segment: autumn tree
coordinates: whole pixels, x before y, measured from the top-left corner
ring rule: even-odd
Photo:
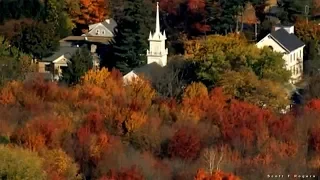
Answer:
[[[32,64],[32,60],[30,56],[21,52],[16,48],[10,46],[9,42],[4,40],[4,38],[0,36],[0,66],[0,86],[4,85],[7,81],[16,80],[23,80],[26,78],[27,74],[36,70],[34,65]]]
[[[124,15],[118,19],[117,26],[115,30],[115,36],[112,42],[114,57],[112,62],[124,75],[134,68],[139,67],[146,64],[146,57],[145,53],[148,46],[146,39],[148,38],[149,32],[151,28],[151,20],[150,20],[152,13],[150,9],[144,0],[137,0],[133,2],[129,2],[125,3],[124,11]]]
[[[139,170],[136,166],[132,166],[132,167],[127,169],[123,169],[119,171],[110,170],[108,174],[109,175],[104,176],[98,179],[101,180],[116,179],[123,180],[127,179],[134,180],[144,180],[145,178],[143,176],[139,171]]]
[[[93,68],[93,58],[90,52],[87,48],[86,46],[83,46],[74,53],[70,59],[70,63],[69,61],[68,66],[62,73],[62,81],[66,82],[68,84],[76,84],[80,82],[82,76],[89,70]]]
[[[45,160],[43,164],[49,178],[52,179],[65,179],[76,180],[80,180],[81,178],[78,174],[78,168],[77,164],[73,162],[73,159],[66,154],[63,150],[59,149],[56,149],[43,152],[42,151],[43,155],[42,155]]]
[[[0,177],[4,179],[36,179],[43,180],[47,179],[47,177],[42,168],[44,160],[37,155],[37,154],[21,148],[17,147],[12,147],[0,145],[0,157],[3,161],[0,165]]]
[[[25,24],[30,25],[36,21],[30,18],[22,18],[18,20],[13,19],[9,20],[8,20],[2,25],[0,25],[0,34],[2,37],[3,35],[5,39],[9,40],[9,41],[21,31],[21,29],[24,25]]]
[[[231,70],[230,72],[226,72],[219,82],[219,85],[224,88],[224,90],[227,94],[231,95],[237,99],[244,101],[246,101],[261,107],[267,107],[276,110],[280,110],[286,107],[290,102],[288,98],[289,94],[286,90],[284,86],[276,82],[264,79],[260,80],[258,78],[253,72],[247,71],[236,72]]]
[[[72,2],[68,0],[66,2],[69,6],[69,14],[77,25],[81,29],[91,24],[102,22],[110,15],[109,6],[109,1],[103,0],[79,0]],[[78,8],[76,2],[79,2],[79,6]]]
[[[308,22],[304,19],[303,18],[299,18],[296,22],[295,25],[295,29],[296,29],[295,33],[302,41],[307,42],[311,40],[320,40],[320,29],[318,23],[312,21]]]
[[[240,180],[240,178],[239,177],[234,175],[231,173],[226,173],[222,171],[214,171],[213,174],[209,174],[204,171],[203,169],[199,169],[197,172],[196,177],[195,175],[194,180],[221,180],[219,179],[228,180]]]
[[[199,155],[201,147],[201,144],[200,139],[195,131],[191,129],[185,128],[181,128],[176,131],[174,135],[170,141],[168,147],[168,152],[171,157],[175,158],[180,158],[184,160],[195,160]]]
[[[320,1],[318,0],[312,0],[312,4],[311,9],[312,11],[311,12],[313,16],[319,16],[320,12]]]
[[[208,37],[206,41],[199,39],[187,41],[185,45],[186,51],[186,57],[197,64],[197,78],[210,87],[214,86],[221,78],[223,73],[227,70],[239,71],[242,69],[251,69],[260,78],[267,79],[284,83],[288,82],[290,76],[290,72],[283,68],[285,62],[284,61],[281,54],[271,51],[266,48],[260,49],[253,44],[249,44],[243,37],[235,34],[230,34],[226,36],[214,35]]]
[[[241,24],[242,22],[241,31],[243,28],[243,23],[248,24],[256,24],[258,20],[256,16],[256,14],[255,10],[253,6],[249,1],[245,6],[243,12],[241,13],[240,20]]]

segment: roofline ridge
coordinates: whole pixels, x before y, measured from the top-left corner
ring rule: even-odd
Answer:
[[[281,43],[273,36],[272,35],[270,32],[269,34],[274,41],[275,41],[283,48],[288,52],[290,53],[292,51],[289,50]]]

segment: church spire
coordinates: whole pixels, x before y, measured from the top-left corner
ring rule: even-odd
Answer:
[[[159,34],[160,32],[160,25],[159,10],[159,2],[157,2],[157,6],[156,19],[156,29],[155,34]]]

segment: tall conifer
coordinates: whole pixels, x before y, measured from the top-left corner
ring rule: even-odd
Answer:
[[[118,18],[117,21],[118,24],[115,30],[115,36],[113,42],[111,43],[113,47],[113,62],[116,67],[124,74],[128,72],[134,68],[144,65],[146,62],[146,51],[148,47],[148,37],[150,29],[152,22],[152,7],[147,5],[144,0],[137,0],[133,1],[129,1],[125,4],[124,11],[124,16]]]

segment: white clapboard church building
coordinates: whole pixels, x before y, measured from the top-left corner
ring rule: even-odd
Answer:
[[[123,77],[124,81],[127,82],[132,80],[132,78],[137,78],[142,75],[142,76],[149,77],[156,73],[156,72],[161,70],[162,68],[163,67],[167,65],[167,60],[168,50],[165,46],[166,38],[165,30],[162,34],[160,31],[160,27],[159,8],[159,4],[157,1],[156,22],[156,28],[154,33],[150,32],[149,39],[149,48],[146,53],[147,53],[147,64],[139,68],[134,69],[125,75]]]

